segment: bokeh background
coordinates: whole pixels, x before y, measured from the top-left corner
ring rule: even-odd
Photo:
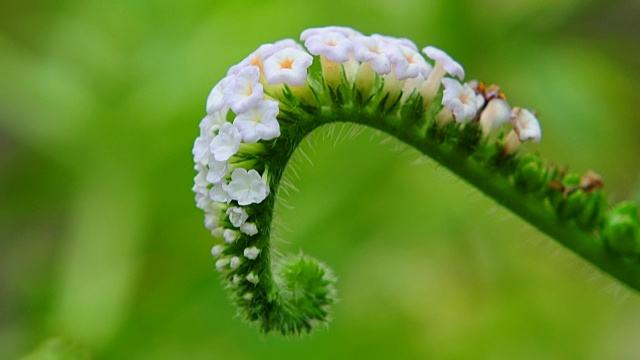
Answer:
[[[262,335],[236,317],[208,253],[213,242],[193,201],[191,149],[209,90],[229,68],[263,43],[297,35],[307,27],[335,24],[353,27],[365,33],[380,33],[411,38],[421,47],[431,43],[446,50],[466,67],[468,76],[500,84],[512,103],[539,110],[544,132],[543,143],[531,149],[578,172],[593,168],[603,175],[613,202],[640,196],[640,123],[638,113],[640,66],[640,2],[607,0],[436,0],[276,1],[222,0],[176,2],[165,0],[119,1],[3,1],[0,12],[0,358],[227,359],[427,358],[450,359],[640,359],[640,296],[616,283],[415,151],[368,130],[351,140],[318,130],[304,147],[314,164],[296,155],[298,192],[285,196],[294,209],[278,206],[277,247],[283,251],[304,251],[327,262],[338,273],[340,298],[330,328],[302,338],[290,339]]]

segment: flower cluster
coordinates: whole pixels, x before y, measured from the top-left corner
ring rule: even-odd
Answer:
[[[200,123],[200,133],[193,146],[196,175],[193,188],[197,206],[205,212],[205,225],[220,242],[210,249],[217,269],[230,281],[230,288],[242,289],[237,301],[248,303],[262,299],[283,304],[283,298],[274,300],[269,286],[284,286],[287,279],[285,275],[273,285],[265,282],[273,281],[267,248],[270,222],[273,201],[265,201],[276,194],[274,188],[295,145],[311,130],[346,114],[328,114],[329,109],[356,109],[353,114],[388,114],[397,116],[410,107],[412,113],[424,120],[422,129],[411,123],[425,137],[427,124],[443,128],[454,124],[455,132],[471,123],[486,136],[510,123],[512,131],[500,140],[505,153],[512,153],[522,141],[540,141],[540,126],[534,113],[525,109],[511,107],[497,86],[486,87],[481,81],[464,82],[465,72],[461,65],[440,49],[429,45],[421,50],[410,40],[375,34],[366,36],[350,28],[332,26],[305,30],[300,37],[301,44],[291,39],[263,45],[228,71],[226,76],[213,87],[206,101],[206,115]],[[323,320],[326,316],[325,307],[331,302],[333,291],[324,289],[309,291],[309,299],[325,299],[308,307],[319,309],[312,315],[292,315],[284,331],[299,331],[310,326],[305,319]],[[306,271],[317,279],[307,283],[329,285],[332,281],[325,266],[303,259],[292,263],[296,274]],[[271,329],[270,319],[288,319],[282,312],[266,318],[265,329]],[[279,147],[287,148],[276,155],[268,152]],[[289,276],[294,285],[298,278]],[[278,266],[286,273],[287,267]],[[319,113],[326,117],[320,121]]]
[[[305,84],[308,68],[312,62],[312,56],[307,53],[294,40],[284,40],[271,44],[264,45],[228,71],[227,76],[212,88],[206,103],[207,114],[200,123],[200,134],[194,143],[193,152],[196,174],[193,190],[196,195],[197,206],[205,212],[205,226],[211,231],[213,236],[224,239],[225,243],[214,246],[211,251],[213,256],[219,258],[215,266],[222,271],[238,269],[243,261],[257,259],[261,251],[258,247],[251,245],[244,249],[242,256],[226,256],[225,251],[228,245],[236,243],[241,237],[250,238],[259,233],[256,223],[252,221],[251,205],[263,202],[269,194],[268,175],[267,168],[261,173],[256,169],[265,167],[246,159],[248,154],[255,150],[255,143],[270,141],[280,136],[281,132],[277,117],[279,113],[279,103],[269,96],[264,87],[279,84],[298,86]],[[246,280],[254,284],[258,281],[257,276],[250,272],[244,275]]]

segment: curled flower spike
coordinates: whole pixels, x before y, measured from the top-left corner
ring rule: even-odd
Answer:
[[[625,202],[611,209],[604,193],[602,178],[591,171],[582,175],[568,173],[546,164],[538,155],[526,154],[519,146],[523,141],[540,142],[541,124],[531,111],[509,105],[498,86],[486,86],[480,81],[462,82],[465,70],[442,50],[427,46],[423,51],[436,65],[429,64],[410,40],[380,35],[366,36],[346,26],[306,29],[300,36],[304,46],[289,39],[263,45],[228,71],[227,76],[213,87],[206,101],[206,115],[201,121],[192,152],[196,171],[193,188],[197,207],[204,211],[204,225],[216,240],[210,253],[243,317],[258,324],[262,331],[289,334],[305,333],[329,321],[331,306],[336,300],[335,277],[326,265],[304,254],[283,255],[273,250],[270,237],[275,203],[286,164],[300,142],[317,128],[330,123],[349,122],[374,128],[392,135],[430,157],[577,254],[632,288],[640,290],[640,217],[635,203]]]

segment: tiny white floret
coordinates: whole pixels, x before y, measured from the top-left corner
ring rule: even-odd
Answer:
[[[256,105],[263,100],[264,95],[263,90],[263,86],[259,83],[260,73],[260,68],[256,66],[247,66],[239,71],[234,77],[233,75],[223,90],[224,100],[230,106],[234,113],[239,114]]]
[[[241,206],[262,202],[267,196],[269,192],[269,189],[266,183],[266,179],[263,179],[257,171],[253,169],[248,171],[242,168],[236,168],[231,176],[231,182],[226,186],[226,190],[233,200],[236,200]],[[238,209],[236,208],[231,208],[227,210],[228,214],[231,209]],[[239,227],[241,224],[235,225]]]
[[[264,74],[269,84],[285,84],[295,86],[301,86],[305,84],[307,76],[307,70],[313,61],[313,57],[306,52],[293,48],[285,48],[278,51],[268,58],[264,63]]]
[[[222,245],[216,245],[212,247],[211,251],[211,255],[215,257],[219,257],[222,253],[224,249]]]
[[[428,57],[436,62],[440,62],[447,73],[453,76],[457,77],[461,80],[463,80],[465,76],[465,72],[463,68],[459,63],[454,60],[445,52],[435,47],[431,46],[428,46],[423,49],[423,53]]]
[[[389,58],[392,64],[395,66],[394,73],[397,79],[402,80],[410,78],[414,78],[420,75],[426,78],[430,72],[432,68],[420,54],[408,46],[402,45],[393,45],[389,47]]]
[[[230,268],[233,270],[237,269],[240,265],[241,264],[241,260],[239,257],[235,256],[231,258],[230,263]]]
[[[214,185],[209,191],[209,196],[211,200],[222,203],[230,203],[231,199],[231,198],[227,192],[226,193],[225,186],[227,184],[220,183],[218,184],[214,184]]]
[[[258,283],[259,281],[259,279],[257,275],[256,275],[252,272],[251,272],[246,276],[246,280],[254,284],[254,285]]]
[[[385,47],[387,46],[383,40],[364,36],[360,36],[353,39],[354,47],[354,59],[361,62],[371,62],[371,66],[376,73],[380,75],[387,75],[391,70],[391,62],[385,52]]]
[[[305,40],[305,45],[309,52],[314,55],[323,55],[329,60],[341,63],[347,62],[350,59],[349,52],[353,50],[353,44],[351,40],[340,32],[334,31],[325,31],[309,37]]]
[[[464,122],[474,118],[478,108],[476,94],[472,88],[467,84],[461,84],[456,80],[448,78],[443,78],[442,82],[445,88],[443,95],[442,104],[452,111],[454,118],[456,122]]]
[[[521,142],[529,140],[535,143],[541,142],[541,128],[537,117],[529,110],[516,107],[512,111],[511,117],[514,127],[514,129],[518,135]]]
[[[255,223],[246,222],[240,226],[240,231],[245,234],[251,236],[256,235],[258,232],[257,227]]]
[[[260,140],[271,140],[280,136],[280,127],[276,117],[279,112],[278,102],[270,100],[264,100],[255,106],[250,108],[245,112],[237,116],[234,120],[234,125],[240,133],[244,141],[248,143],[254,143]]]
[[[248,216],[246,212],[243,208],[237,207],[231,207],[226,210],[226,214],[228,215],[229,219],[233,226],[237,228],[239,227],[247,220]],[[238,169],[233,173],[235,174]]]
[[[483,133],[486,135],[492,131],[499,128],[511,120],[511,108],[506,100],[499,98],[495,98],[490,100],[480,115],[480,123],[483,129]]]
[[[223,237],[226,243],[230,244],[235,242],[239,237],[239,232],[229,229],[225,229],[223,233]]]
[[[240,133],[230,122],[225,122],[219,130],[219,133],[213,139],[210,144],[210,149],[216,161],[226,161],[238,151],[242,138]]]
[[[229,259],[224,258],[216,261],[215,266],[218,271],[222,271],[226,268],[229,263]]]
[[[305,41],[312,36],[324,34],[330,32],[336,32],[341,34],[346,37],[353,37],[358,36],[363,34],[349,27],[335,26],[328,26],[326,27],[322,27],[310,28],[303,31],[300,36],[300,41]]]
[[[255,260],[258,256],[261,251],[256,247],[250,247],[244,249],[244,255],[247,259],[251,260]]]
[[[231,79],[227,76],[218,82],[212,89],[207,99],[206,104],[206,110],[207,114],[211,115],[217,112],[222,109],[225,105],[224,97],[223,93],[224,89],[229,83]]]
[[[227,167],[227,162],[216,161],[213,159],[209,159],[208,164],[209,168],[206,177],[207,181],[213,184],[217,184],[226,176],[228,168]]]

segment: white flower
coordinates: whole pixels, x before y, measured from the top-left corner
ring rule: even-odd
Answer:
[[[302,50],[302,47],[292,39],[284,39],[271,44],[262,44],[259,48],[236,65],[232,66],[226,75],[236,75],[239,71],[248,66],[256,66],[262,69],[265,61],[272,55],[281,49],[290,48]]]
[[[420,74],[426,78],[431,70],[431,66],[426,61],[418,52],[407,46],[403,45],[395,45],[387,48],[389,51],[389,58],[395,67],[394,72],[395,75],[398,80],[403,80],[409,78],[415,78]]]
[[[256,170],[252,169],[248,171],[242,168],[236,168],[231,176],[231,182],[225,187],[232,199],[237,201],[240,206],[248,205],[254,203],[260,203],[268,196],[269,189],[265,181]],[[237,225],[235,223],[234,226],[239,227],[241,223]]]
[[[259,281],[259,279],[257,275],[256,275],[252,272],[251,272],[246,276],[246,280],[254,284],[254,285],[258,283]]]
[[[237,285],[238,284],[239,284],[242,279],[239,275],[235,274],[237,275],[234,275],[232,279],[232,283]]]
[[[212,230],[219,226],[219,216],[216,214],[210,213],[206,213],[204,223],[205,221],[205,227],[210,230]]]
[[[259,83],[260,73],[260,69],[256,66],[247,66],[239,71],[236,75],[231,77],[231,79],[225,87],[223,91],[224,100],[230,106],[234,113],[239,114],[245,111],[263,100],[263,86]]]
[[[248,292],[243,295],[243,299],[247,301],[251,301],[253,298],[253,294],[254,293]]]
[[[241,232],[250,236],[256,235],[258,232],[257,227],[255,223],[246,222],[240,226],[240,230]]]
[[[402,45],[408,47],[417,52],[419,50],[418,49],[414,42],[406,38],[398,38],[390,36],[378,34],[373,34],[372,33],[371,38],[381,41],[382,41],[388,44]]]
[[[220,259],[216,262],[215,267],[216,267],[218,271],[220,271],[224,270],[227,265],[229,264],[229,260],[224,258],[222,259]]]
[[[495,98],[490,100],[480,116],[480,124],[482,125],[483,133],[487,136],[492,130],[500,128],[503,125],[511,120],[511,108],[505,99]]]
[[[211,255],[215,257],[219,257],[222,253],[224,249],[222,245],[216,245],[212,247],[211,251]]]
[[[452,111],[454,118],[457,122],[463,122],[470,119],[473,119],[476,114],[478,108],[476,94],[468,84],[463,85],[454,79],[444,78],[442,82],[445,88],[443,95],[442,104]]]
[[[301,86],[305,84],[307,76],[307,69],[312,64],[313,60],[312,56],[305,52],[294,48],[285,48],[278,51],[268,58],[264,63],[264,74],[269,84],[279,84],[283,83],[295,86]]]
[[[196,164],[194,168],[197,172],[197,174],[194,178],[194,186],[193,190],[198,193],[202,188],[206,188],[210,183],[206,180],[206,173],[207,171],[204,165],[197,163]]]
[[[224,188],[226,184],[215,184],[209,191],[209,198],[214,201],[216,201],[222,203],[230,203],[231,199],[231,198]]]
[[[526,109],[515,107],[512,111],[511,117],[514,127],[515,132],[517,133],[521,142],[530,140],[537,144],[541,139],[541,128],[538,120],[532,112]]]
[[[209,141],[204,137],[200,136],[196,138],[193,146],[192,153],[194,157],[194,162],[202,164],[207,164],[209,157]]]
[[[354,37],[363,34],[353,29],[348,27],[332,26],[323,27],[311,28],[305,30],[301,33],[300,40],[305,41],[312,36],[321,35],[325,33],[332,32],[336,32],[341,34],[346,37]]]
[[[461,65],[450,57],[447,53],[435,47],[431,46],[428,46],[423,49],[423,53],[428,57],[436,62],[436,67],[439,62],[447,73],[453,76],[457,76],[461,80],[463,80],[465,76],[465,72]]]
[[[206,112],[210,115],[215,113],[222,109],[225,105],[224,97],[223,93],[224,89],[228,84],[231,80],[231,78],[227,76],[218,82],[212,89],[207,99],[206,104]]]
[[[237,207],[231,207],[227,209],[226,214],[228,215],[229,219],[233,226],[237,228],[239,227],[247,220],[248,216],[246,212],[243,208]],[[236,169],[234,173],[234,175],[238,169]]]
[[[214,113],[206,115],[201,121],[199,125],[200,131],[200,136],[210,141],[215,135],[215,131],[217,131],[223,124],[227,122],[227,115],[229,111],[229,107],[226,105],[221,109]]]
[[[244,255],[247,259],[251,260],[255,260],[261,251],[261,250],[254,246],[254,247],[245,248],[244,251]]]
[[[353,44],[351,40],[339,32],[335,31],[322,31],[315,35],[308,37],[305,41],[305,45],[310,53],[314,55],[322,55],[332,61],[343,63],[350,59],[349,53],[353,48]]]
[[[387,45],[385,43],[382,39],[377,39],[370,37],[360,36],[353,39],[354,47],[354,56],[355,60],[363,62],[371,62],[371,66],[378,75],[387,75],[391,70],[391,63],[384,50]]]
[[[223,162],[217,161],[210,159],[208,164],[209,169],[206,176],[206,180],[212,184],[216,184],[220,182],[224,177],[227,173],[227,162]]]
[[[210,144],[210,149],[215,160],[221,162],[226,161],[238,151],[242,138],[239,132],[231,123],[225,122],[220,129],[218,134],[213,139]]]
[[[222,235],[225,240],[225,242],[229,244],[233,243],[238,239],[240,234],[236,231],[230,229],[226,229],[223,231],[223,235]]]
[[[235,256],[231,258],[230,263],[230,268],[233,270],[237,269],[240,266],[241,262],[240,258],[236,256]]]
[[[280,129],[279,124],[276,118],[279,112],[278,102],[270,100],[263,100],[255,106],[240,114],[234,120],[234,125],[238,130],[242,136],[243,140],[248,143],[253,143],[262,140],[270,140],[280,136]]]

